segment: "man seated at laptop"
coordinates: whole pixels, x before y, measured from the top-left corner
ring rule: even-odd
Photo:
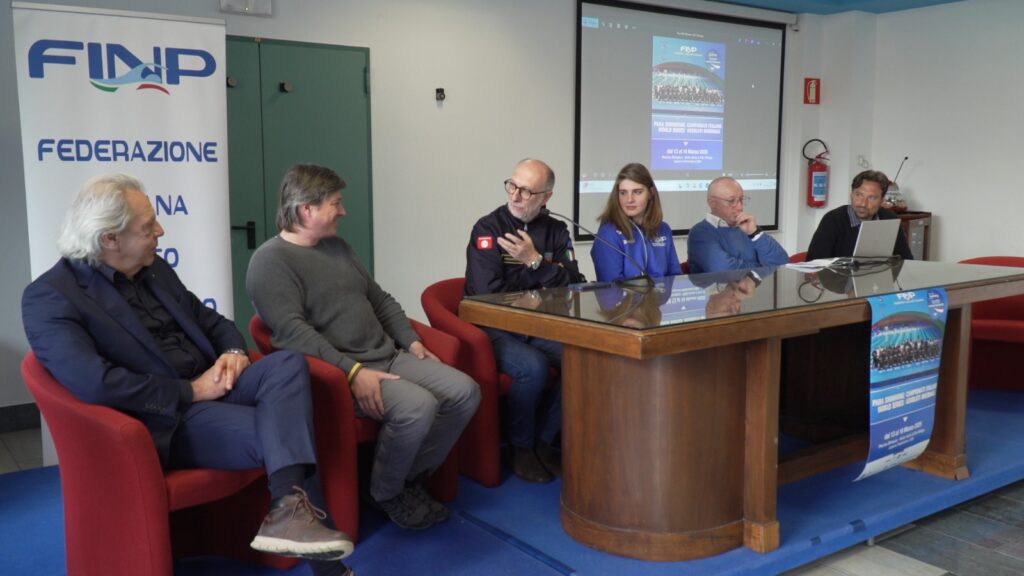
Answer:
[[[887,220],[899,218],[894,212],[881,207],[882,202],[889,187],[889,180],[885,174],[879,171],[869,170],[857,174],[853,180],[850,204],[832,210],[825,214],[813,236],[807,254],[807,261],[824,258],[849,257],[854,253],[861,222],[871,220]],[[914,259],[902,229],[899,229],[892,253],[906,259]]]

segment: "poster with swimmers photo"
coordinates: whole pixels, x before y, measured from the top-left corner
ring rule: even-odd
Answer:
[[[870,383],[869,398],[870,437],[869,452],[865,467],[856,481],[917,458],[927,447],[934,424],[935,403],[944,332],[948,310],[948,300],[944,288],[933,288],[868,298],[872,311],[869,379]]]

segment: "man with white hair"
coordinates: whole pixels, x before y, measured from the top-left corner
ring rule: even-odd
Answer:
[[[320,523],[323,515],[309,500],[320,500],[315,474],[316,464],[307,364],[301,354],[279,352],[250,365],[243,338],[232,322],[206,306],[183,285],[169,264],[154,253],[163,231],[141,182],[127,175],[110,173],[87,182],[67,213],[57,244],[63,258],[26,288],[22,300],[23,323],[30,345],[42,364],[80,400],[117,409],[140,420],[149,430],[162,465],[167,468],[267,469],[271,508],[251,545],[256,550],[310,559],[315,574],[352,575],[339,560],[353,551],[351,538]]]
[[[690,273],[701,273],[784,265],[788,260],[788,254],[775,239],[762,232],[753,215],[743,210],[747,198],[740,183],[731,177],[724,176],[715,179],[709,184],[707,195],[709,212],[705,218],[692,227],[688,236],[688,264]]]

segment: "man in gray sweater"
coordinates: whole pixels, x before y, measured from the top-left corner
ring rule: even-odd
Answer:
[[[479,387],[470,377],[444,364],[419,341],[400,305],[374,281],[357,259],[349,243],[337,236],[337,222],[345,213],[340,194],[346,183],[331,169],[312,165],[294,165],[285,176],[280,189],[277,223],[280,233],[263,244],[251,258],[246,280],[246,289],[258,313],[273,332],[273,346],[315,356],[341,368],[347,374],[358,414],[381,421],[370,485],[370,496],[399,527],[419,530],[448,519],[448,509],[430,497],[424,487],[425,478],[442,463],[480,403]]]

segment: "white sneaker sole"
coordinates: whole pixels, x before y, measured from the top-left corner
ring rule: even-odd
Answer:
[[[343,540],[331,542],[320,542],[306,543],[262,536],[256,536],[249,546],[255,550],[290,557],[300,557],[309,559],[330,561],[343,559],[352,553],[354,546],[353,542]]]

